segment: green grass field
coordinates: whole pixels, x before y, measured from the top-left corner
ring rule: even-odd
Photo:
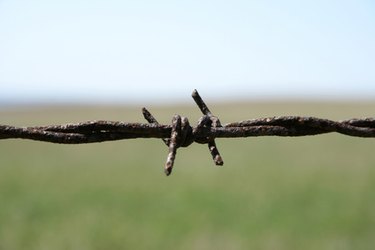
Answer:
[[[179,149],[172,175],[167,178],[163,173],[163,166],[166,160],[167,148],[159,139],[143,139],[82,145],[61,145],[23,140],[0,140],[0,250],[21,249],[30,250],[91,249],[259,249],[372,249],[375,245],[375,140],[350,137],[337,134],[328,134],[319,136],[294,138],[272,137],[216,140],[225,163],[223,167],[214,166],[206,145],[194,144],[188,148]],[[374,117],[375,103],[306,103],[228,103],[224,104],[210,104],[210,108],[224,123],[248,119],[278,115],[300,115],[334,119]],[[72,108],[52,107],[5,110],[0,111],[0,124],[25,126],[36,125],[58,124],[98,119],[143,122],[140,108],[104,107],[76,107]],[[161,123],[169,123],[175,113],[187,116],[193,124],[200,116],[198,108],[191,106],[176,106],[172,108],[154,107],[150,105],[149,109]]]

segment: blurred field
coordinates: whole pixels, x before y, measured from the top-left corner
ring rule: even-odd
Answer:
[[[167,148],[159,139],[144,139],[83,145],[60,145],[22,140],[0,140],[0,250],[28,249],[61,249],[240,249],[372,249],[375,245],[375,140],[349,137],[337,134],[319,136],[295,138],[268,137],[219,140],[217,142],[225,163],[223,167],[214,166],[206,145],[194,145],[178,150],[174,171],[170,177],[165,177],[162,170],[167,154]],[[300,115],[334,119],[374,117],[375,103],[262,103],[210,104],[210,108],[224,123],[252,118],[280,115]],[[0,124],[27,126],[53,124],[99,119],[143,122],[140,107],[32,107],[0,111]],[[168,123],[175,112],[188,117],[192,124],[200,117],[199,108],[191,106],[178,106],[167,108],[149,106],[150,110],[161,123]]]

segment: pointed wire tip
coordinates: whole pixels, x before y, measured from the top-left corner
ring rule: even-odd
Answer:
[[[217,155],[214,160],[215,164],[215,165],[220,166],[222,166],[224,163],[220,155]]]
[[[142,107],[142,113],[144,117],[144,119],[145,117],[147,121],[147,117],[149,117],[151,115],[149,111],[144,107]]]
[[[146,113],[144,112],[149,113],[149,111],[145,108],[147,107],[142,107],[142,113]]]
[[[165,176],[169,176],[171,174],[172,170],[172,168],[165,168],[164,171],[164,173],[167,175]]]
[[[170,175],[173,169],[175,154],[176,156],[176,152],[170,152],[168,155],[167,161],[164,168],[164,174],[165,172],[166,176],[169,176]]]

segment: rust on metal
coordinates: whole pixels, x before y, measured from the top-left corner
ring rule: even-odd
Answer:
[[[349,136],[375,138],[375,118],[354,119],[339,121],[335,121],[313,117],[287,116],[283,116],[264,118],[246,120],[222,125],[218,117],[213,115],[196,90],[191,95],[203,114],[195,127],[191,126],[188,119],[179,115],[175,115],[172,120],[172,125],[165,125],[159,124],[152,114],[145,108],[142,109],[143,116],[149,123],[135,123],[108,121],[90,121],[74,124],[56,125],[33,127],[19,127],[4,125],[0,125],[0,139],[26,139],[64,144],[78,144],[140,138],[160,138],[168,147],[169,151],[164,171],[167,176],[171,174],[173,167],[178,147],[186,147],[190,145],[194,142],[208,145],[209,150],[216,165],[223,165],[223,161],[215,142],[215,138],[230,138],[264,136],[302,136],[315,135],[335,132]]]

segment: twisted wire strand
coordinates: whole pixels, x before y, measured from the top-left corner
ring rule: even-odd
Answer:
[[[359,119],[352,119],[339,122],[312,117],[286,116],[255,119],[226,124],[221,127],[211,127],[205,130],[192,128],[195,132],[194,141],[200,143],[208,137],[213,138],[230,138],[260,136],[302,136],[315,135],[335,132],[349,136],[360,137],[375,137],[375,119],[371,118]],[[105,121],[91,121],[74,124],[56,125],[37,127],[17,127],[6,125],[0,125],[0,139],[28,139],[55,143],[72,144],[101,142],[113,140],[117,140],[139,138],[158,138],[165,139],[170,137],[171,129],[170,125],[134,123],[129,123]]]
[[[375,120],[372,118],[358,119],[354,119],[342,121],[335,121],[313,117],[285,116],[278,117],[274,117],[248,120],[239,122],[231,123],[225,125],[227,131],[221,131],[224,138],[227,134],[231,137],[236,134],[241,134],[245,137],[250,136],[264,136],[268,135],[285,136],[301,136],[314,135],[335,132],[349,136],[362,137],[375,137]],[[217,137],[221,137],[218,134]]]
[[[27,139],[54,143],[69,144],[74,144],[91,143],[126,139],[145,138],[160,138],[168,147],[169,151],[164,169],[165,175],[170,175],[172,171],[178,147],[186,147],[195,142],[208,145],[209,150],[216,165],[223,165],[223,161],[215,142],[215,138],[230,138],[264,136],[302,136],[315,135],[335,132],[349,136],[369,138],[375,138],[375,118],[352,119],[340,121],[335,121],[313,117],[289,116],[282,116],[265,118],[253,119],[221,125],[220,120],[212,114],[196,90],[194,90],[192,97],[204,115],[199,120],[195,127],[190,126],[188,118],[177,115],[173,116],[172,125],[165,125],[159,124],[152,114],[145,108],[142,109],[143,116],[150,123],[134,123],[110,121],[90,121],[73,124],[27,127],[18,127],[6,125],[0,125],[0,139]]]

